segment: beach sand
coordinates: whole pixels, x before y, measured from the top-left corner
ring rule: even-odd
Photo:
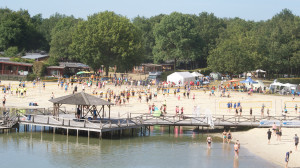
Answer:
[[[286,152],[292,150],[292,154],[290,156],[290,160],[288,166],[291,167],[300,167],[300,160],[299,162],[300,154],[300,150],[298,145],[298,151],[295,151],[294,139],[293,138],[295,134],[300,135],[300,128],[282,128],[282,134],[281,141],[277,141],[277,138],[273,133],[271,139],[270,144],[268,144],[267,134],[268,128],[255,128],[248,131],[238,132],[233,132],[233,141],[239,140],[241,145],[246,148],[251,152],[268,161],[284,167],[285,163],[285,156]]]
[[[154,103],[159,109],[166,99],[167,105],[167,115],[175,115],[175,106],[184,107],[184,114],[194,114],[194,106],[200,106],[200,113],[204,113],[205,111],[214,115],[233,115],[235,114],[234,110],[229,111],[226,107],[227,102],[232,101],[233,103],[240,101],[243,108],[243,115],[249,115],[249,108],[253,107],[253,115],[259,115],[261,114],[260,110],[263,103],[270,111],[270,115],[280,115],[285,103],[288,110],[288,115],[300,115],[294,112],[294,105],[297,103],[300,107],[300,98],[298,97],[293,101],[291,96],[283,96],[256,94],[250,96],[246,93],[238,92],[230,92],[231,98],[219,97],[220,93],[216,91],[216,96],[209,96],[209,91],[191,90],[190,99],[184,98],[181,89],[180,97],[180,101],[178,101],[178,96],[174,96],[173,93],[174,89],[170,89],[170,95],[168,96],[159,92],[157,100],[154,97],[151,103],[147,104],[144,95],[140,104],[137,95],[130,98],[130,102],[121,106],[113,106],[111,109],[111,117],[117,117],[126,118],[128,113],[148,113],[149,105]],[[267,129],[256,128],[245,132],[233,132],[234,139],[239,139],[242,145],[252,152],[265,159],[280,165],[284,164],[285,153],[290,150],[293,150],[290,161],[290,166],[300,166],[300,162],[295,158],[299,158],[300,152],[294,152],[293,142],[293,136],[296,132],[300,136],[300,129],[283,128],[283,136],[281,142],[277,142],[274,135],[269,146],[267,143]],[[6,94],[6,107],[23,107],[30,108],[29,103],[34,102],[38,103],[37,108],[48,108],[53,106],[49,100],[53,91],[55,98],[66,95],[71,94],[73,89],[69,88],[67,92],[64,91],[64,88],[58,87],[57,82],[46,82],[46,90],[43,89],[42,84],[38,85],[34,88],[32,82],[27,82],[26,86],[27,90],[27,95],[24,97],[17,97],[15,94],[15,90],[18,86],[19,82],[15,81],[3,81],[0,83],[6,85],[11,84],[14,92],[13,95],[9,94]],[[105,93],[108,88],[112,89],[116,93],[127,88],[129,89],[131,86],[116,87],[112,85],[108,85],[103,89],[96,89],[97,92],[103,91]],[[62,105],[70,112],[75,112],[76,107],[73,105]],[[92,93],[95,87],[95,81],[92,89],[87,87],[86,88],[86,93]],[[78,85],[78,91],[82,90],[81,85],[74,83],[74,86]],[[135,91],[142,88],[140,87],[134,87]],[[152,92],[155,92],[156,88],[152,87]],[[0,98],[2,99],[4,94],[2,92]],[[195,93],[195,100],[191,99]]]

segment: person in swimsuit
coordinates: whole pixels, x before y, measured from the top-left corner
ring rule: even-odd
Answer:
[[[5,95],[4,94],[3,101],[3,107],[5,107],[6,99]]]
[[[250,107],[250,116],[252,116],[252,107]]]
[[[295,112],[297,115],[297,104],[295,104]]]
[[[239,147],[237,143],[237,141],[234,146],[235,157],[238,158],[239,151]]]
[[[232,136],[230,130],[229,130],[227,134],[227,141],[229,144],[232,138]]]
[[[286,162],[285,168],[287,168],[288,167],[289,157],[292,152],[293,151],[288,151],[290,152],[286,152],[285,162]]]
[[[268,137],[268,144],[270,144],[270,141],[272,133],[270,130],[270,128],[267,133]]]
[[[209,135],[207,138],[207,144],[209,150],[211,147],[212,139]]]
[[[299,142],[299,138],[296,133],[294,138],[295,144],[295,149],[297,152],[297,147]]]
[[[274,135],[276,132],[277,127],[274,121],[272,128]]]
[[[223,144],[227,139],[227,133],[225,129],[223,133],[222,132],[223,138]]]

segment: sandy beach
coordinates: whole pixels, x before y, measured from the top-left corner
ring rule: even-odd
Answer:
[[[129,103],[119,106],[113,106],[111,109],[111,117],[118,117],[119,113],[121,117],[125,118],[128,113],[148,113],[149,105],[154,103],[158,108],[166,101],[168,115],[174,115],[176,106],[183,107],[184,109],[184,114],[193,114],[195,105],[200,107],[200,114],[207,110],[214,115],[233,115],[235,114],[234,110],[228,111],[227,104],[229,101],[233,103],[240,101],[243,108],[243,112],[242,115],[249,115],[249,110],[251,106],[253,109],[253,115],[260,115],[262,111],[260,111],[262,104],[270,109],[270,115],[280,115],[285,103],[288,110],[288,114],[293,116],[300,115],[293,110],[296,103],[300,107],[300,98],[296,96],[295,100],[292,100],[292,96],[284,96],[257,94],[250,96],[246,93],[240,92],[230,92],[231,98],[220,97],[220,92],[216,92],[215,96],[209,96],[209,91],[197,90],[191,90],[190,98],[184,98],[182,89],[180,93],[180,100],[178,100],[178,95],[174,96],[173,93],[174,89],[170,89],[170,94],[165,96],[159,91],[157,99],[153,98],[151,102],[147,104],[143,95],[141,103],[139,102],[137,94],[135,97],[130,97]],[[285,164],[284,159],[286,151],[292,150],[289,166],[295,167],[299,167],[300,163],[297,159],[300,155],[300,151],[295,151],[293,138],[295,133],[300,134],[300,129],[290,128],[283,128],[283,135],[281,141],[276,141],[276,137],[272,134],[271,144],[268,146],[267,139],[267,128],[256,128],[243,132],[234,132],[233,134],[234,140],[239,139],[242,145],[255,154],[271,162],[281,165]],[[42,84],[36,85],[34,88],[32,82],[26,82],[27,95],[23,97],[19,97],[15,95],[15,91],[18,86],[19,82],[15,81],[1,81],[1,85],[6,85],[11,84],[13,91],[13,96],[9,93],[6,94],[6,107],[23,107],[30,108],[29,103],[34,102],[38,103],[38,108],[47,108],[52,107],[52,103],[48,101],[51,97],[53,91],[55,98],[66,95],[72,94],[73,89],[69,86],[67,93],[64,89],[57,85],[57,82],[46,82],[45,90],[43,89]],[[131,86],[127,85],[119,87],[116,87],[112,85],[106,85],[105,89],[96,88],[96,92],[100,93],[101,91],[105,93],[108,88],[112,89],[116,94],[123,90],[132,88],[136,91],[143,88],[141,87]],[[71,105],[62,105],[70,112],[75,112],[75,106]],[[91,94],[95,88],[95,83],[94,81],[92,88],[86,87],[86,92]],[[78,85],[78,91],[82,90],[81,85],[75,83],[73,86]],[[153,93],[156,91],[156,87],[150,87]],[[0,98],[3,98],[4,93],[1,93]],[[195,93],[195,100],[191,99]]]

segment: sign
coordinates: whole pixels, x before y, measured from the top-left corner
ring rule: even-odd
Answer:
[[[285,126],[300,126],[300,121],[284,121],[283,124]]]
[[[281,122],[278,120],[261,120],[260,122],[260,126],[270,126],[271,127],[274,123],[278,126],[280,126]]]

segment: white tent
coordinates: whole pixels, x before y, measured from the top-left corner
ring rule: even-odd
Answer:
[[[204,75],[197,72],[192,72],[194,73],[190,73],[195,77],[203,77]]]
[[[179,80],[181,83],[180,85],[184,85],[187,81],[189,84],[192,80],[193,83],[195,80],[195,78],[191,73],[187,72],[175,72],[167,76],[167,82],[173,82],[177,85],[179,85]]]
[[[262,89],[266,86],[264,84],[261,80],[257,80],[259,81],[255,81],[259,83],[254,83],[249,85],[249,83],[245,83],[245,87],[249,89],[250,88],[253,86],[253,88],[257,88],[261,87]]]

